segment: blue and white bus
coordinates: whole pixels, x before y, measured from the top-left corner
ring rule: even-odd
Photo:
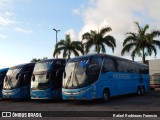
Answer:
[[[28,100],[30,97],[30,88],[31,78],[35,63],[26,63],[28,64],[23,64],[19,65],[9,68],[9,69],[6,75],[4,80],[2,94],[4,99],[10,98],[11,99],[27,98]]]
[[[150,86],[148,70],[148,66],[138,63],[122,58],[108,55],[104,54],[90,54],[92,55],[87,55],[70,59],[66,64],[66,65],[63,77],[62,94],[63,99],[66,100],[84,100],[101,99],[101,98],[105,101],[106,101],[110,98],[109,97],[127,94],[136,93],[139,95],[143,94],[150,89],[149,85]]]
[[[58,59],[49,59],[41,61],[37,63],[36,64],[34,68],[34,69],[31,81],[31,99],[62,99],[62,79],[63,73],[65,66],[65,59],[60,59],[56,58]]]
[[[3,83],[4,79],[9,68],[2,68],[4,69],[0,69],[0,97],[2,97],[2,93]]]

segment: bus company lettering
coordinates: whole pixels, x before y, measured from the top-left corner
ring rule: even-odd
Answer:
[[[126,74],[113,74],[113,78],[116,79],[130,79],[130,75]]]

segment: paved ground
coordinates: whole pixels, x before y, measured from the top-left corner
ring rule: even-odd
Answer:
[[[86,111],[87,114],[87,111],[143,111],[160,111],[160,89],[156,89],[158,90],[152,91],[143,96],[132,95],[128,95],[111,98],[109,102],[106,103],[99,100],[93,101],[48,101],[30,100],[24,100],[20,101],[12,100],[0,100],[0,111]],[[88,117],[86,118],[81,118],[81,119],[85,119],[87,120],[91,118],[92,117]],[[55,118],[58,119],[68,119],[66,118]],[[106,120],[103,117],[99,119],[103,119]],[[92,120],[94,119],[98,119],[96,118],[92,118]],[[80,119],[79,117],[78,119],[77,117],[76,120]],[[72,114],[72,113],[68,113],[69,114],[73,115]],[[75,113],[73,113],[73,114],[77,114]]]

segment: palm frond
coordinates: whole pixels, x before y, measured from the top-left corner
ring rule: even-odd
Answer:
[[[101,45],[102,53],[106,53],[105,45],[102,43]]]
[[[156,30],[154,30],[149,34],[153,37],[152,38],[160,36],[160,31]]]
[[[124,46],[129,43],[136,42],[137,41],[137,37],[133,36],[127,36],[124,41],[123,43],[123,47]]]
[[[104,43],[105,40],[105,42],[109,42],[114,46],[112,47],[116,47],[116,41],[114,37],[110,35],[108,35],[102,39]]]
[[[72,50],[75,56],[79,56],[79,53],[74,49]]]
[[[65,47],[58,47],[60,48],[56,48],[53,53],[54,58],[56,55],[56,54],[60,54],[63,49],[65,49]]]
[[[91,35],[88,31],[86,34],[85,32],[82,36],[82,40],[86,40],[85,39],[87,40],[91,38]]]
[[[153,44],[159,48],[160,50],[160,41],[158,40],[153,40]]]
[[[75,49],[81,52],[81,54],[84,54],[83,44],[81,42],[77,41],[73,41],[71,45],[72,47],[73,45],[73,49]]]
[[[139,24],[138,22],[134,22],[138,29],[138,33],[141,33],[142,29]]]
[[[85,43],[85,50],[86,54],[89,53],[90,48],[94,45],[93,42],[94,41],[89,41]]]
[[[105,27],[100,30],[100,34],[103,36],[108,32],[112,31],[113,30],[109,27]]]
[[[124,55],[125,52],[129,52],[134,48],[136,47],[136,43],[130,43],[126,45],[125,45],[122,50],[121,53],[121,55]]]
[[[150,45],[148,46],[147,47],[147,51],[148,55],[152,56],[150,55],[152,55],[152,51],[153,51],[156,57],[157,51],[157,50],[155,46],[154,45]]]
[[[150,25],[146,24],[143,29],[142,33],[144,36],[146,32],[149,27],[149,26]]]

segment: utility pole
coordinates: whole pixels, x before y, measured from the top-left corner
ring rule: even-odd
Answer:
[[[56,32],[56,45],[58,41],[57,34],[60,30],[54,28],[53,30]],[[56,58],[58,58],[58,54],[56,54]]]

